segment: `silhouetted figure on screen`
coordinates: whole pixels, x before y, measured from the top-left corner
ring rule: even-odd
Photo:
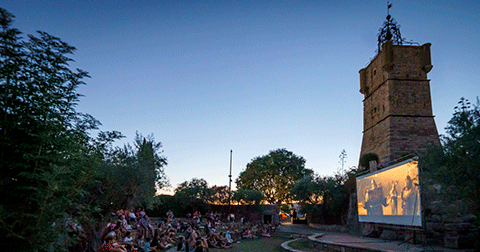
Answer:
[[[382,206],[387,206],[386,199],[383,194],[383,190],[382,187],[377,186],[376,182],[373,180],[371,180],[371,189],[367,189],[365,193],[365,203],[364,207],[367,211],[367,215],[383,215],[383,210]]]
[[[417,191],[410,176],[407,175],[405,182],[405,186],[402,191],[401,194],[403,215],[414,215],[415,213],[417,202]]]
[[[398,206],[398,194],[396,189],[396,185],[394,183],[390,192],[390,198],[389,203],[391,206],[391,215],[396,215],[399,213],[397,212]]]

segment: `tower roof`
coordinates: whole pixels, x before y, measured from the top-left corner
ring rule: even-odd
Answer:
[[[379,29],[378,40],[378,51],[382,50],[381,49],[382,44],[388,41],[392,41],[394,45],[403,45],[404,43],[409,44],[415,44],[412,42],[408,42],[403,38],[401,36],[400,29],[400,25],[398,25],[394,18],[389,14],[389,10],[392,6],[393,5],[387,2],[387,12],[386,21],[384,21],[383,25],[384,26]]]

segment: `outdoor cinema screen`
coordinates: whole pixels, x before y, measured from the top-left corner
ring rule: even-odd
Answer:
[[[418,162],[412,159],[408,160],[372,173],[357,177],[357,194],[359,221],[364,222],[382,223],[398,225],[415,226],[422,226],[420,210],[420,199],[418,173]]]

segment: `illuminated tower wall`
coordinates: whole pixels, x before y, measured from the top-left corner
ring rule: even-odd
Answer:
[[[424,150],[429,143],[438,144],[440,143],[432,111],[430,84],[426,74],[432,69],[430,53],[430,42],[421,46],[394,45],[391,40],[383,43],[379,52],[366,68],[360,70],[360,91],[364,96],[364,124],[362,145],[360,156],[369,153],[376,153],[379,158],[378,167],[384,167],[391,164],[394,160],[404,155]]]

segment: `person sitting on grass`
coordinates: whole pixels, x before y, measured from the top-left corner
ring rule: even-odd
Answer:
[[[140,225],[140,227],[145,237],[149,237],[149,231],[154,229],[152,229],[150,228],[149,221],[147,216],[144,211],[139,214],[142,216],[139,223]]]
[[[164,241],[168,244],[176,244],[177,240],[175,236],[175,233],[170,232],[167,234],[165,234],[164,239]]]
[[[177,245],[177,251],[184,251],[189,252],[189,248],[186,238],[183,236],[182,235],[179,239],[179,241]]]
[[[202,247],[202,243],[201,241],[197,241],[195,245],[195,247],[194,252],[203,252],[205,251],[203,245]]]
[[[253,224],[252,228],[251,226],[251,231],[254,236],[257,236],[258,234],[258,229],[256,224]]]
[[[253,234],[250,227],[247,227],[247,228],[244,232],[242,236],[242,238],[252,239],[257,237],[254,235]]]
[[[121,215],[120,218],[120,223],[119,228],[123,235],[124,234],[128,231],[128,225],[127,221],[125,217],[125,215]]]
[[[195,228],[189,228],[190,231],[189,232],[188,243],[191,248],[193,248],[194,247],[196,242],[196,237],[197,239],[198,235]]]
[[[239,227],[238,224],[231,224],[229,227],[229,234],[230,234],[232,239],[234,242],[239,240],[241,239],[241,235],[239,231]]]
[[[141,221],[143,217],[143,215],[139,215],[141,214],[139,212],[135,221],[136,221],[135,227],[136,225],[137,230],[139,235],[143,235],[145,236],[146,229],[142,226]]]
[[[214,235],[210,235],[210,233],[207,238],[207,243],[209,248],[217,248],[217,242]]]
[[[128,221],[129,225],[134,226],[136,223],[136,219],[137,217],[134,212],[129,212],[127,216],[128,216],[127,219],[127,223]]]
[[[151,238],[146,238],[141,248],[142,248],[143,252],[150,252],[150,246]]]
[[[269,232],[268,231],[267,227],[264,227],[262,230],[262,236],[265,237],[270,238],[271,236]]]
[[[218,233],[215,236],[216,241],[217,239],[217,247],[222,248],[222,249],[225,248],[229,248],[228,244],[229,246],[228,240],[224,237],[223,237],[222,233]]]
[[[120,226],[118,225],[112,224],[116,226],[113,228],[113,232],[115,233],[116,238],[117,238],[121,240],[122,239],[122,235],[123,235],[121,231]]]
[[[162,250],[171,246],[173,246],[173,245],[166,242],[165,239],[165,234],[163,233],[161,234],[157,234],[155,238],[153,240],[151,244],[151,248],[157,250],[157,251]]]
[[[142,248],[143,247],[145,242],[144,240],[144,236],[141,234],[139,234],[136,241],[136,246],[140,248]]]
[[[101,243],[104,244],[107,236],[114,236],[116,235],[113,229],[117,225],[109,223],[108,223],[104,230],[102,232],[100,236]]]
[[[105,239],[105,243],[96,251],[99,252],[126,252],[126,250],[123,246],[116,243],[115,238],[114,236],[107,236]]]
[[[226,238],[229,244],[232,244],[234,241],[231,236],[228,230],[227,230],[225,234],[225,238]]]
[[[127,244],[132,244],[133,242],[133,237],[131,232],[129,231],[128,230],[124,239],[124,242],[122,243]]]
[[[209,249],[208,243],[206,237],[200,239],[202,246],[206,252],[207,250],[208,252],[208,247]]]

